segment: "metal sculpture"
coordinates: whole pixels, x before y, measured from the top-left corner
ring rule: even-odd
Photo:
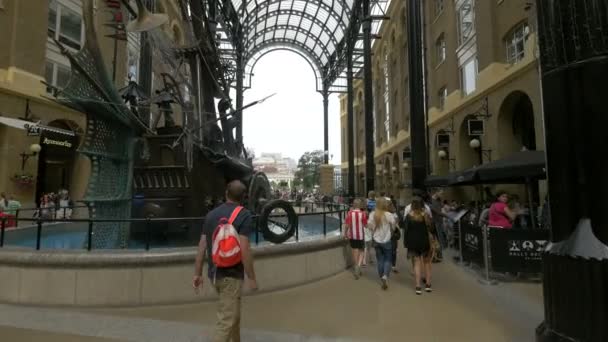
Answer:
[[[58,41],[54,42],[60,47],[61,51],[70,61],[72,69],[70,80],[65,88],[56,92],[56,101],[87,114],[87,127],[83,144],[78,151],[91,160],[91,174],[84,199],[90,206],[90,214],[92,218],[113,219],[130,217],[130,207],[134,148],[138,135],[149,131],[145,124],[122,103],[121,98],[111,80],[102,60],[93,18],[94,13],[93,0],[84,0],[83,11],[86,41],[84,47],[77,53],[70,52]],[[110,248],[125,247],[128,239],[128,224],[111,222],[96,223],[93,229],[93,239],[92,243],[94,248]]]
[[[289,203],[282,201],[269,201],[271,194],[269,181],[263,173],[255,172],[245,152],[242,142],[234,137],[233,131],[244,108],[233,109],[227,96],[227,89],[203,96],[220,96],[219,117],[214,113],[197,116],[208,119],[197,121],[194,130],[188,119],[194,110],[204,114],[202,107],[185,101],[182,92],[185,88],[201,97],[201,92],[187,82],[188,77],[180,72],[184,56],[177,66],[175,62],[181,50],[167,44],[167,39],[160,30],[148,32],[149,39],[158,46],[162,62],[174,70],[176,74],[161,73],[164,86],[153,99],[147,99],[146,91],[133,80],[124,88],[117,90],[103,62],[94,23],[93,0],[84,0],[83,8],[86,42],[80,51],[72,53],[59,42],[55,42],[70,61],[72,68],[70,80],[65,88],[55,90],[55,101],[87,114],[87,129],[79,152],[90,159],[92,170],[84,200],[90,207],[90,217],[110,220],[93,226],[92,248],[123,248],[127,246],[130,229],[129,224],[109,221],[130,218],[132,206],[141,201],[132,201],[132,188],[159,196],[167,195],[163,188],[172,188],[174,197],[189,198],[190,216],[198,215],[197,205],[210,196],[217,198],[223,196],[223,183],[240,178],[249,188],[246,206],[260,216],[258,227],[269,242],[281,243],[292,237],[297,226],[297,216]],[[128,30],[139,32],[158,27],[167,21],[166,15],[153,14],[138,0],[139,17],[127,26]],[[154,103],[160,107],[158,115],[149,128],[143,116],[142,104],[149,106]],[[169,212],[167,208],[151,202],[144,204],[142,212],[157,216],[159,212]],[[163,160],[158,156],[163,148],[168,148],[174,156],[171,165],[162,164]],[[178,106],[184,115],[183,128],[175,124],[172,106]],[[279,222],[272,216],[275,209],[285,211],[288,222]],[[165,128],[154,131],[160,115],[164,115]],[[208,58],[197,48],[194,53],[201,59]],[[202,183],[199,178],[202,174],[211,176]],[[216,87],[224,89],[227,84],[214,82]],[[199,88],[204,81],[200,78],[196,80]],[[135,153],[137,149],[143,150],[137,159]],[[187,160],[182,165],[174,160]],[[179,157],[179,153],[185,154],[185,158]]]

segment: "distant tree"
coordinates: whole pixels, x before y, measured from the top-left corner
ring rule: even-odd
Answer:
[[[283,180],[284,181],[280,181],[278,185],[279,185],[280,188],[284,188],[288,187],[288,182]]]
[[[302,185],[306,189],[312,189],[315,185],[319,185],[320,181],[320,167],[324,160],[324,152],[320,150],[314,150],[316,151],[307,152],[302,155],[299,159],[297,169],[295,173],[295,178],[294,183],[297,185]],[[300,178],[302,180],[300,183]]]

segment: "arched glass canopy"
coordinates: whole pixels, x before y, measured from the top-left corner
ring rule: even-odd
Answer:
[[[245,63],[245,86],[248,87],[252,70],[258,59],[271,51],[278,50],[287,50],[296,52],[306,59],[313,69],[317,78],[317,90],[322,90],[325,82],[330,91],[338,91],[345,86],[345,75],[344,70],[334,71],[334,77],[329,76],[328,70],[333,67],[344,69],[345,65],[337,61],[344,53],[344,40],[351,23],[355,18],[356,11],[354,7],[360,5],[360,0],[231,0],[233,7],[238,16],[242,32],[240,38],[243,49],[243,59]],[[380,15],[385,13],[390,0],[371,0],[372,6],[372,15]],[[377,33],[380,25],[373,25],[373,34]]]

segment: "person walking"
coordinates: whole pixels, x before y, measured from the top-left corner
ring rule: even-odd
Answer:
[[[196,293],[202,288],[203,282],[202,273],[204,256],[206,255],[208,262],[208,276],[219,297],[219,304],[217,314],[217,320],[213,342],[240,342],[241,293],[245,273],[249,281],[249,288],[256,291],[258,287],[254,267],[254,263],[249,240],[249,236],[253,230],[252,213],[240,205],[246,193],[246,186],[241,182],[236,180],[229,183],[226,190],[226,202],[211,211],[206,216],[195,262],[194,276],[192,284]],[[233,266],[221,267],[216,262],[226,255],[217,251],[224,246],[219,244],[230,240],[224,239],[227,235],[218,232],[225,233],[226,225],[232,225],[238,234],[238,242],[232,241],[231,252],[240,248],[240,259],[236,259]]]
[[[418,296],[422,294],[422,274],[424,271],[424,282],[426,292],[432,292],[431,281],[431,271],[433,255],[431,245],[432,235],[430,231],[432,223],[430,215],[425,210],[423,200],[419,197],[414,197],[410,206],[412,208],[405,218],[407,228],[404,241],[405,246],[407,249],[408,257],[412,258],[414,265],[415,287],[415,291]]]
[[[391,265],[392,263],[392,270],[394,273],[398,273],[398,270],[396,266],[397,258],[398,241],[401,239],[401,231],[399,225],[400,219],[396,207],[392,201],[388,199],[389,210],[393,217],[395,221],[395,228],[391,236],[392,255],[391,253],[392,260]]]
[[[388,211],[389,207],[388,202],[385,198],[378,198],[376,204],[376,208],[370,215],[368,221],[368,227],[372,233],[372,237],[375,248],[377,263],[378,274],[381,281],[381,288],[385,291],[388,287],[388,281],[391,272],[392,256],[392,248],[391,237],[393,232],[396,228],[396,223],[393,214]]]
[[[372,256],[373,246],[372,233],[370,229],[366,226],[364,229],[365,237],[364,258],[363,262],[362,267],[366,267],[368,263],[370,264],[374,264],[374,257]],[[368,215],[375,210],[376,206],[376,194],[373,190],[368,192],[368,197],[366,201],[366,207]]]
[[[367,216],[366,212],[362,210],[362,200],[358,199],[355,199],[351,210],[347,213],[346,222],[345,237],[349,239],[354,265],[354,276],[357,280],[361,275],[361,269],[364,255],[365,239],[365,235],[364,228],[367,224]]]

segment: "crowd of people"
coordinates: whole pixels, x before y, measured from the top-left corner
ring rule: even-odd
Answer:
[[[411,261],[415,292],[420,295],[423,291],[432,292],[432,264],[443,261],[443,251],[450,246],[454,247],[456,242],[454,223],[461,219],[479,227],[486,226],[507,229],[517,226],[525,228],[532,214],[529,209],[521,206],[516,196],[511,196],[504,191],[498,191],[494,200],[481,207],[475,202],[471,202],[467,205],[441,199],[442,192],[438,191],[430,195],[423,191],[415,190],[410,204],[400,211],[394,198],[371,191],[366,199],[360,198],[352,200],[352,206],[346,217],[343,234],[350,244],[354,266],[353,271],[356,280],[362,276],[362,269],[368,265],[376,263],[381,288],[386,290],[391,272],[396,273],[398,242],[401,238],[407,251],[406,258]],[[548,206],[544,206],[538,216],[541,226],[548,224]]]
[[[400,213],[394,197],[387,197],[382,192],[377,196],[375,192],[371,191],[366,199],[355,199],[352,204],[352,208],[347,214],[343,233],[345,238],[349,240],[354,264],[353,274],[356,280],[362,276],[362,269],[369,264],[377,263],[377,271],[381,288],[387,290],[391,273],[398,272],[396,265],[398,258],[397,254],[399,241],[403,240],[404,246],[407,250],[407,258],[411,260],[412,268],[415,278],[414,286],[416,294],[421,295],[423,288],[427,292],[432,292],[432,262],[437,259],[441,249],[439,242],[440,230],[433,217],[443,218],[439,213],[434,214],[430,206],[425,203],[426,197],[423,192],[417,192],[409,205]]]
[[[73,202],[70,197],[68,190],[63,189],[55,193],[46,193],[41,196],[39,201],[38,208],[35,212],[34,216],[44,219],[71,219],[73,210]]]

